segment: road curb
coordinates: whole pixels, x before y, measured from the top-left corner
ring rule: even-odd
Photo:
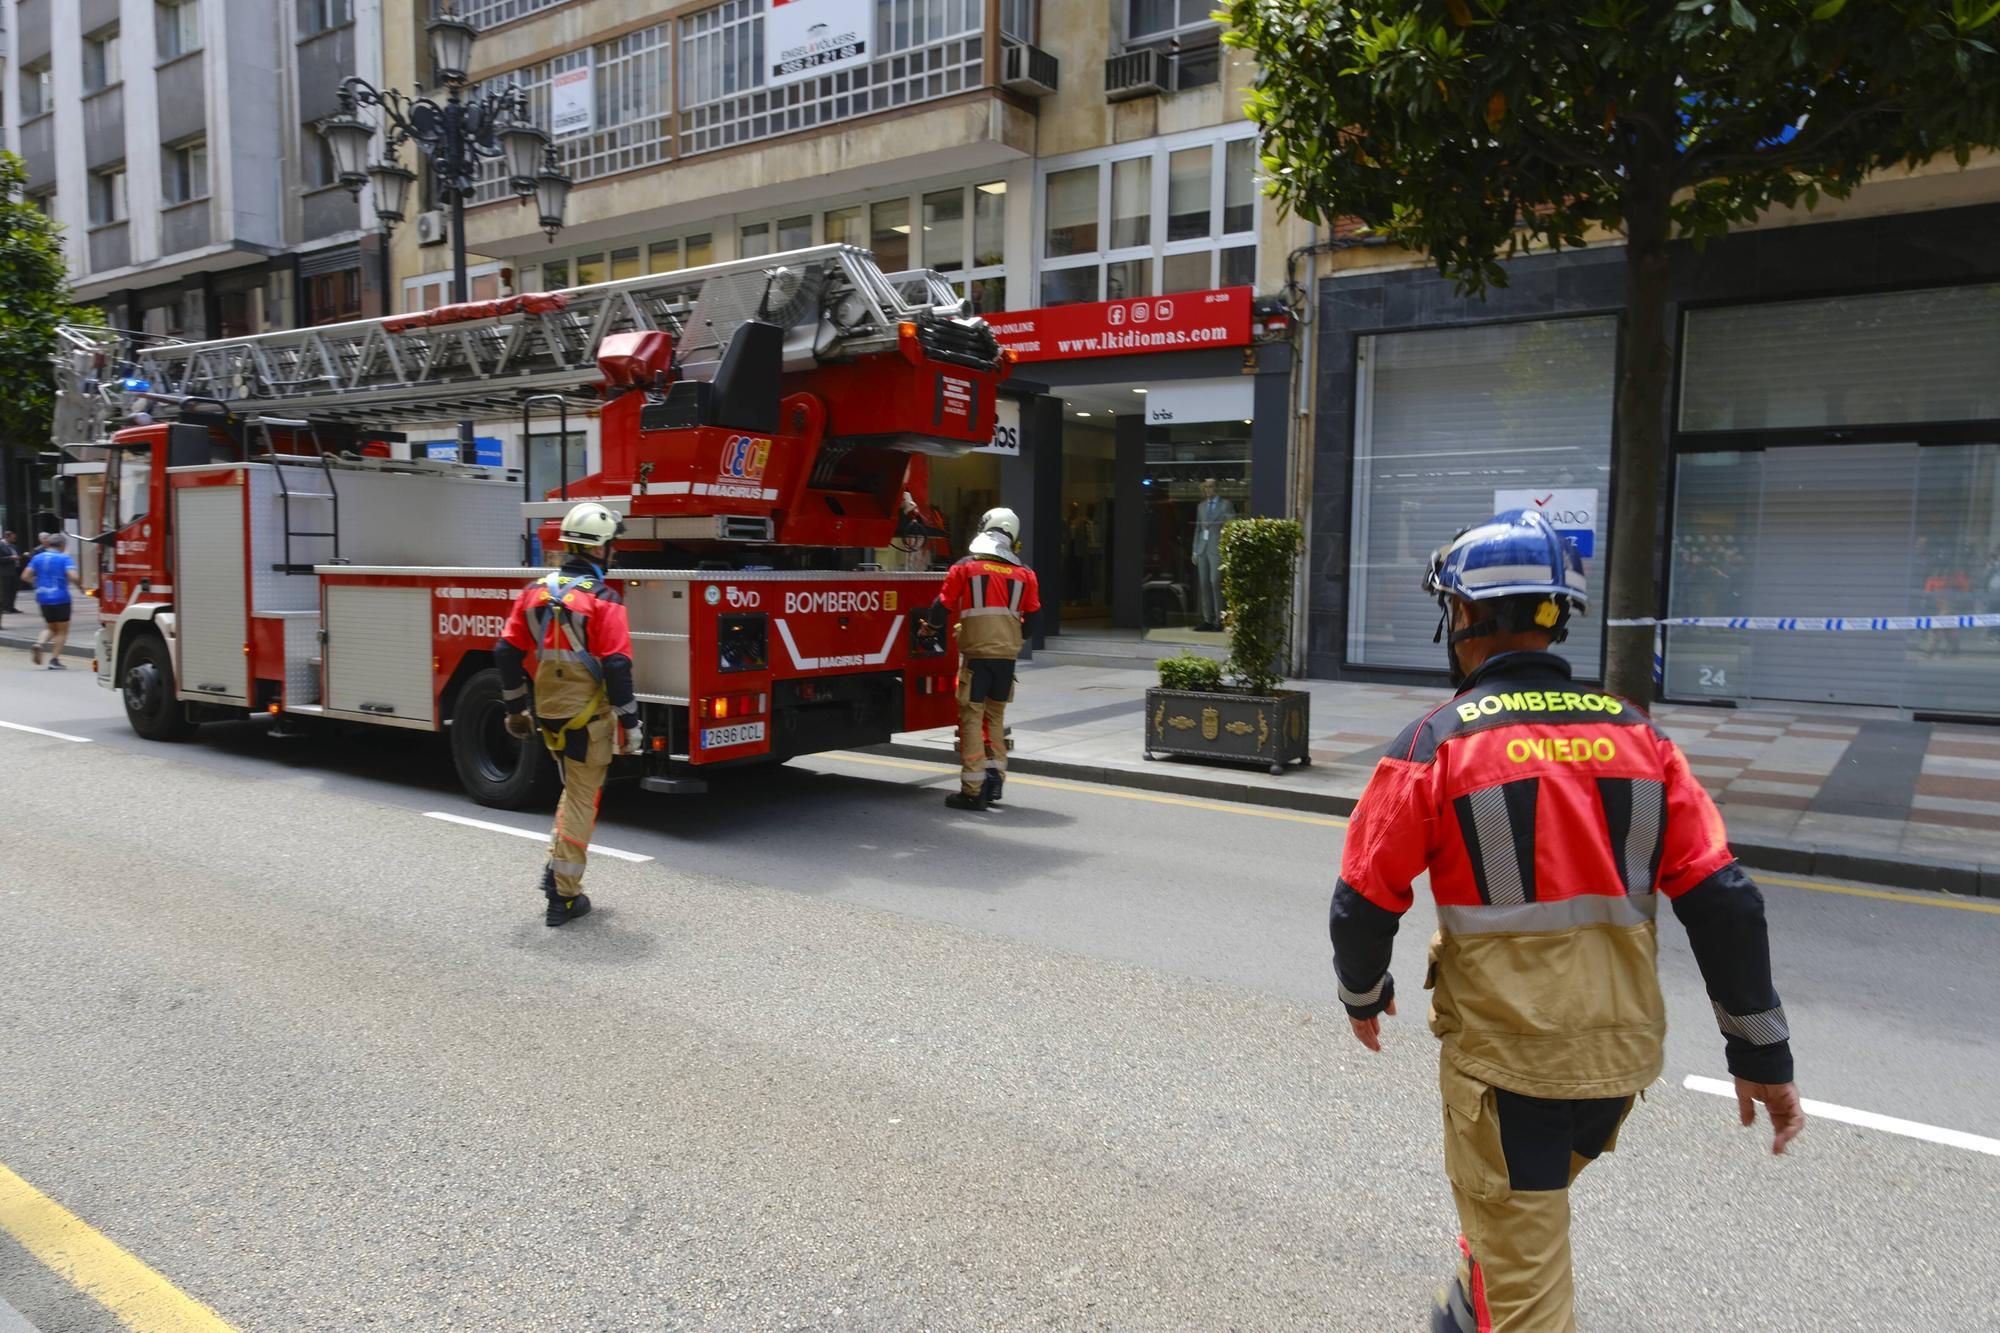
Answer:
[[[35,634],[21,635],[11,631],[0,631],[0,647],[14,648],[26,652],[32,648],[36,638]],[[65,646],[61,655],[66,658],[88,660],[94,652],[92,648],[73,641]]]
[[[1774,873],[1810,875],[1871,884],[2000,899],[2000,866],[1922,857],[1870,855],[1843,848],[1769,840],[1731,838],[1731,848],[1746,866]],[[1205,776],[1193,764],[1162,758],[1145,770],[1044,759],[1016,754],[1008,759],[1011,772],[1341,817],[1350,816],[1358,801],[1336,794],[1236,783]],[[871,753],[950,763],[955,756],[947,749],[902,741],[869,748]]]

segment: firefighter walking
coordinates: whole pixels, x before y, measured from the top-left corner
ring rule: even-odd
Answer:
[[[1438,598],[1456,697],[1411,726],[1388,748],[1352,817],[1330,916],[1339,994],[1360,1043],[1379,1052],[1381,1015],[1397,1012],[1390,950],[1416,876],[1427,871],[1440,925],[1427,961],[1431,1029],[1440,1039],[1446,1170],[1463,1230],[1459,1271],[1439,1292],[1431,1327],[1451,1333],[1540,1333],[1573,1329],[1568,1186],[1589,1163],[1612,1149],[1635,1096],[1663,1069],[1664,1005],[1656,974],[1656,907],[1663,896],[1686,929],[1720,1028],[1744,1126],[1763,1103],[1780,1153],[1804,1125],[1783,1009],[1773,985],[1762,896],[1728,849],[1721,818],[1677,747],[1631,702],[1574,683],[1568,662],[1550,652],[1586,600],[1582,561],[1538,512],[1512,510],[1464,532],[1432,556],[1424,587]]]
[[[953,809],[980,811],[1001,800],[1007,762],[1005,711],[1014,694],[1016,661],[1023,645],[1026,619],[1040,609],[1037,577],[1017,553],[1022,524],[1012,509],[996,508],[983,514],[966,558],[951,566],[939,597],[927,613],[932,626],[939,630],[955,612],[961,660],[957,691],[962,788],[945,799]]]
[[[541,886],[546,898],[546,923],[553,928],[581,917],[592,909],[581,884],[606,774],[613,756],[641,754],[644,737],[632,680],[632,649],[627,610],[605,580],[621,522],[605,505],[585,501],[574,506],[562,521],[559,538],[566,556],[560,568],[525,588],[514,603],[495,651],[509,733],[524,742],[538,735],[562,772],[563,788]],[[531,681],[525,662],[535,658]]]

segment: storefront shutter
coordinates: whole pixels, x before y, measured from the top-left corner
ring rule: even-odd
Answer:
[[[1586,677],[1600,674],[1601,598],[1617,333],[1613,318],[1582,318],[1371,336],[1361,340],[1358,369],[1348,639],[1348,660],[1361,665],[1442,670],[1445,650],[1431,641],[1439,609],[1419,585],[1431,550],[1496,512],[1496,491],[1594,491],[1596,522],[1590,534],[1589,613],[1573,620],[1568,641],[1558,649]]]

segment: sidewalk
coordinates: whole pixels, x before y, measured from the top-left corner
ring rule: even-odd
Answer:
[[[0,649],[27,650],[46,627],[34,599],[32,589],[22,588],[16,600],[17,611],[0,616]],[[75,596],[69,635],[63,655],[65,659],[81,659],[87,662],[93,653],[99,621],[97,601],[93,598]],[[22,650],[18,666],[29,666],[26,654]]]
[[[1874,716],[1867,710],[1806,706],[1764,706],[1736,709],[1664,704],[1654,716],[1689,756],[1692,769],[1723,811],[1735,849],[1748,866],[2000,898],[2000,728],[1919,723]],[[1008,712],[1016,747],[1011,765],[1016,771],[1342,815],[1350,813],[1386,745],[1410,722],[1449,697],[1445,689],[1315,681],[1291,683],[1311,693],[1311,766],[1274,777],[1261,768],[1142,758],[1143,691],[1157,680],[1151,670],[1023,663],[1017,704]],[[947,729],[898,735],[891,751],[956,763],[953,732]]]

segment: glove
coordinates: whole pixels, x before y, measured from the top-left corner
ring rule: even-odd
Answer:
[[[526,710],[506,714],[505,725],[508,734],[518,740],[525,741],[534,734],[534,724]]]
[[[637,718],[623,726],[614,753],[621,756],[636,756],[644,753],[644,726]]]

